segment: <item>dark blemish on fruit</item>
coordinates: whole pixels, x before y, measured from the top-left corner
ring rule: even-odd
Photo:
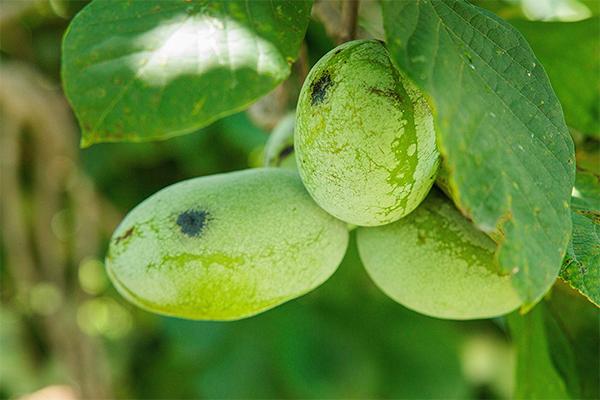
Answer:
[[[208,212],[201,210],[188,210],[181,213],[178,217],[176,223],[181,227],[181,232],[191,237],[198,237],[206,225],[208,218]]]
[[[128,238],[132,235],[134,231],[134,227],[131,227],[123,234],[115,239],[115,244],[118,244],[119,242]]]
[[[293,153],[294,149],[293,145],[289,145],[281,150],[279,153],[278,158],[277,165],[280,165],[286,157]]]
[[[394,90],[383,90],[379,88],[373,87],[369,87],[368,89],[370,93],[380,96],[387,97],[391,99],[400,104],[402,104],[403,100],[399,93]]]
[[[311,103],[313,106],[323,102],[326,95],[327,90],[332,84],[331,75],[326,71],[320,78],[311,85]]]

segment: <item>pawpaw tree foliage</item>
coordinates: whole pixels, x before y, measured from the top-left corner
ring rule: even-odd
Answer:
[[[377,29],[365,29],[360,40],[344,37],[306,72],[294,115],[285,117],[267,146],[266,167],[196,178],[166,187],[134,208],[115,231],[107,254],[108,275],[125,298],[148,311],[184,318],[208,320],[230,320],[253,316],[315,289],[333,274],[354,240],[368,276],[393,300],[419,313],[445,319],[497,318],[507,326],[517,348],[515,397],[522,398],[597,398],[598,358],[589,357],[598,338],[600,291],[600,160],[598,152],[600,83],[599,16],[576,22],[544,22],[506,19],[467,0],[386,0],[372,5],[381,15]],[[316,6],[311,1],[171,0],[94,0],[75,17],[64,37],[61,72],[65,92],[82,129],[81,147],[103,142],[145,142],[187,134],[248,108],[285,82],[295,64],[306,64],[306,33]]]

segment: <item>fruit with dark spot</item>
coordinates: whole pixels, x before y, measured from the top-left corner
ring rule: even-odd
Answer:
[[[451,201],[436,190],[432,190],[426,200],[410,215],[394,223],[378,227],[359,227],[357,233],[357,242],[360,256],[367,271],[376,284],[390,297],[401,304],[420,313],[439,318],[463,319],[489,318],[509,313],[523,303],[512,284],[510,275],[501,274],[494,257],[496,246],[491,239],[472,225],[454,206]]]
[[[179,215],[176,222],[181,227],[181,232],[187,235],[192,237],[200,235],[207,221],[207,212],[202,210],[191,210],[191,209],[183,212]]]
[[[325,70],[321,75],[316,81],[311,84],[310,88],[311,104],[315,105],[323,102],[325,98],[327,92],[332,83],[330,74]]]
[[[424,199],[434,182],[439,160],[431,110],[423,95],[392,63],[384,44],[375,40],[360,40],[346,43],[326,54],[311,70],[303,86],[298,103],[295,142],[296,157],[299,171],[306,188],[320,206],[333,215],[349,223],[366,226],[382,225],[395,221],[409,213]]]
[[[132,302],[153,312],[192,319],[229,320],[251,316],[308,292],[321,284],[334,272],[344,255],[348,240],[345,224],[326,213],[314,203],[304,188],[296,172],[277,168],[263,168],[191,179],[165,188],[143,202],[129,213],[114,233],[106,260],[109,275],[119,291]]]

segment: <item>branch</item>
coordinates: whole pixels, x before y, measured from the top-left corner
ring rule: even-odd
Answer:
[[[342,31],[339,38],[339,43],[341,43],[352,40],[356,39],[357,24],[359,4],[359,0],[347,0],[343,3],[342,14]]]

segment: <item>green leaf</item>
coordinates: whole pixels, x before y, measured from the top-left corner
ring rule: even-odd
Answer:
[[[510,21],[525,37],[532,47],[536,55],[542,63],[561,102],[567,124],[583,133],[600,138],[600,36],[599,31],[600,17],[594,17],[578,22],[538,22],[519,20]]]
[[[65,92],[74,109],[83,131],[82,146],[109,141],[142,141],[162,139],[191,132],[220,118],[240,110],[271,90],[289,75],[291,62],[296,58],[310,18],[311,1],[188,0],[172,1],[148,0],[143,1],[95,0],[78,14],[71,24],[64,38],[62,74]]]
[[[522,399],[564,399],[569,398],[565,383],[557,371],[553,363],[544,322],[547,311],[544,303],[541,303],[526,315],[520,315],[517,311],[508,316],[509,326],[513,340],[516,346],[517,360],[515,390],[513,398]]]
[[[599,15],[600,13],[600,2],[596,0],[579,0],[579,2],[586,6],[590,11],[593,15]]]
[[[577,369],[573,345],[570,341],[565,331],[563,330],[562,321],[553,314],[548,306],[547,301],[544,301],[544,328],[546,333],[546,337],[548,352],[552,361],[554,368],[561,377],[569,394],[574,398],[580,398],[580,384]],[[554,296],[554,287],[551,296]]]
[[[598,383],[600,368],[597,353],[600,343],[600,315],[595,307],[567,285],[559,281],[553,288],[549,296],[524,317],[515,312],[507,317],[517,352],[516,398],[560,398],[595,399],[599,398],[600,390]]]
[[[559,276],[594,303],[600,307],[600,186],[600,176],[578,170],[573,191],[572,204],[573,235],[567,251],[567,255]]]
[[[554,363],[558,370],[565,378],[568,390],[574,398],[589,399],[600,399],[600,386],[597,381],[600,376],[600,361],[598,357],[598,349],[600,349],[600,314],[595,306],[565,283],[558,281],[554,287],[549,297],[545,302],[550,315],[555,322],[554,327],[559,329],[560,333],[547,323],[546,327],[548,331],[550,350]],[[561,351],[556,347],[552,337],[568,340],[567,347],[570,354],[566,357],[567,353],[564,344]],[[574,367],[572,361],[574,357]]]
[[[435,109],[438,143],[450,173],[449,181],[458,206],[482,230],[488,233],[502,232],[504,237],[496,254],[504,272],[514,274],[515,287],[529,306],[537,301],[555,281],[570,238],[571,226],[569,211],[570,195],[574,178],[574,149],[560,106],[543,69],[522,36],[510,25],[488,12],[463,1],[452,0],[424,1],[387,1],[383,3],[384,21],[389,49],[400,68],[431,97]]]

